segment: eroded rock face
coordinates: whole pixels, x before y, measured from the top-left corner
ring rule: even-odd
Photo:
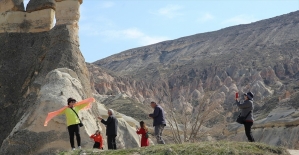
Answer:
[[[260,120],[266,117],[269,111],[274,110],[277,105],[282,103],[290,98],[298,91],[299,67],[299,32],[299,10],[289,14],[245,25],[237,26],[232,27],[209,33],[198,34],[173,40],[128,50],[93,63],[88,65],[88,67],[93,76],[95,89],[101,94],[110,95],[125,94],[141,103],[146,104],[153,100],[165,105],[171,101],[176,104],[175,107],[180,108],[184,105],[190,106],[190,99],[198,98],[201,100],[204,95],[209,91],[215,94],[211,97],[211,101],[219,104],[219,109],[223,109],[222,114],[227,116],[229,120],[234,121],[238,114],[238,110],[234,103],[235,93],[239,92],[241,98],[243,98],[243,93],[251,91],[255,94],[254,100],[255,106],[255,117]],[[274,136],[260,140],[271,143],[275,141]],[[296,105],[286,102],[284,106],[289,106],[293,110],[297,110]],[[276,133],[286,138],[285,134],[281,131]],[[275,145],[284,145],[284,143],[275,143]],[[264,124],[268,123],[271,120],[267,119]],[[286,120],[291,121],[291,116]],[[268,131],[276,131],[276,129]]]
[[[4,33],[6,32],[11,33],[15,32],[20,33],[34,32],[32,33],[48,31],[52,29],[53,28],[53,24],[54,18],[55,13],[53,9],[43,9],[45,10],[41,10],[29,13],[17,11],[13,11],[7,12],[0,14],[0,33]]]
[[[60,25],[65,24],[69,25],[72,24],[78,24],[78,23],[80,16],[80,2],[75,0],[76,1],[70,0],[66,0],[64,1],[58,2],[56,3],[56,7],[57,7],[55,15],[56,19],[56,25]]]
[[[66,123],[65,116],[59,116],[52,119],[46,128],[43,124],[48,112],[57,110],[66,105],[67,98],[72,97],[78,100],[82,100],[85,95],[86,97],[85,91],[76,73],[70,69],[64,68],[58,68],[48,73],[44,80],[35,102],[31,108],[23,114],[21,121],[17,123],[7,138],[3,142],[0,152],[4,154],[15,154],[20,151],[24,154],[28,154],[33,152],[42,154],[45,153],[56,153],[52,150],[68,150],[70,147],[68,135],[66,128]],[[81,129],[82,147],[89,148],[94,144],[88,137],[98,129],[102,132],[105,144],[105,148],[107,147],[107,143],[105,133],[105,126],[98,122],[96,118],[97,115],[92,112],[96,110],[98,114],[106,119],[108,117],[106,108],[96,101],[93,106],[93,110],[81,110],[79,115],[84,125]],[[119,122],[119,127],[117,141],[118,148],[131,148],[140,146],[139,138],[134,128],[137,124],[137,121],[122,115],[116,112],[116,116]]]
[[[68,136],[64,116],[55,117],[46,127],[42,126],[47,114],[47,113],[61,108],[66,105],[66,98],[73,97],[79,100],[94,96],[88,69],[86,67],[85,61],[79,49],[78,28],[78,24],[79,16],[69,22],[63,22],[58,24],[52,29],[47,29],[46,25],[42,30],[32,29],[32,27],[39,27],[37,18],[41,19],[40,23],[47,25],[44,20],[51,21],[54,16],[53,1],[32,1],[28,7],[32,9],[32,13],[16,11],[10,11],[0,14],[6,18],[0,18],[0,59],[0,103],[4,105],[0,110],[0,116],[5,119],[2,123],[0,129],[0,154],[39,154],[54,154],[60,151],[70,149]],[[94,133],[98,128],[105,136],[105,126],[100,123],[95,117],[100,116],[107,117],[107,110],[103,104],[96,102],[90,110],[80,112],[79,114],[85,126],[81,128],[82,146],[90,149],[94,143],[89,139],[89,135]],[[116,112],[120,123],[119,127],[118,148],[125,148],[138,147],[140,142],[134,128],[137,121],[133,119]],[[16,22],[25,22],[24,27],[12,27],[9,30],[9,24]],[[83,1],[69,1],[73,4],[78,4],[75,10],[79,9],[79,5]],[[35,33],[6,33],[8,32],[37,32]],[[26,16],[25,20],[21,18],[24,14]],[[70,3],[56,2],[57,3],[69,4]],[[5,33],[1,33],[3,29]]]
[[[50,121],[47,127],[44,127],[43,124],[48,112],[57,110],[66,105],[66,100],[71,96],[80,101],[86,95],[76,73],[70,69],[62,68],[51,71],[45,78],[36,99],[33,104],[23,115],[20,121],[15,126],[9,136],[4,140],[0,150],[1,154],[17,154],[18,152],[22,152],[22,154],[28,154],[33,152],[40,153],[55,153],[50,150],[64,150],[70,147],[67,129],[66,131],[65,117],[63,116],[56,117]],[[87,132],[81,131],[82,138],[82,144],[87,146],[92,144],[87,136],[92,133],[97,128],[95,119],[86,111],[82,111],[79,115],[85,118],[88,118],[88,121],[84,121],[85,126]]]
[[[28,4],[27,3],[26,12],[28,12],[39,11],[39,10],[50,9],[56,10],[56,7],[55,0],[30,0]]]
[[[42,103],[37,101],[41,87],[44,83],[45,78],[48,73],[54,69],[62,67],[66,67],[74,71],[77,75],[82,87],[81,98],[93,96],[90,88],[89,75],[87,68],[86,68],[84,59],[79,49],[79,43],[72,39],[73,35],[77,37],[78,34],[73,34],[72,29],[65,25],[60,25],[48,32],[36,33],[16,33],[8,35],[4,33],[0,34],[0,56],[1,72],[6,74],[1,74],[0,83],[1,83],[0,94],[4,96],[0,100],[5,106],[4,108],[0,109],[1,117],[11,116],[1,123],[4,125],[0,127],[1,134],[0,139],[1,142],[11,134],[16,125],[24,116],[24,114],[32,114],[32,107],[35,107]],[[30,131],[25,128],[29,126],[28,125],[24,125],[24,132]],[[3,142],[3,146],[10,145]],[[63,127],[63,132],[66,132]],[[9,142],[9,139],[5,142]]]
[[[6,12],[9,11],[25,11],[23,0],[1,0],[0,3],[0,13]]]
[[[8,1],[6,0],[0,2],[5,3],[0,5],[0,33],[10,32],[9,33],[15,32],[19,33],[34,32],[32,33],[48,31],[53,28],[54,17],[55,13],[55,2],[50,0],[41,1],[39,0],[38,1],[32,0],[28,3],[27,8],[27,13],[26,11],[25,13],[23,1],[17,3],[21,3],[22,7],[23,5],[23,10],[13,9],[7,9],[11,7],[10,6]],[[1,7],[5,8],[6,9],[1,9]],[[6,3],[3,2],[8,2]]]
[[[52,29],[54,25],[53,26],[54,20],[54,15],[56,18],[56,25],[73,25],[74,30],[78,31],[78,23],[80,16],[80,12],[79,8],[82,3],[82,0],[66,0],[62,1],[48,0],[30,0],[26,8],[26,13],[24,7],[23,1],[2,0],[0,3],[0,33],[11,32],[23,33],[34,32],[32,33],[48,31]],[[20,9],[19,5],[20,7],[21,4],[24,8]]]

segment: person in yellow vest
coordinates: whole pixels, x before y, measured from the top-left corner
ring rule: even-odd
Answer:
[[[74,107],[74,105],[77,101],[76,100],[72,98],[68,98],[67,102],[68,104],[68,108],[67,108],[59,114],[65,114],[66,117],[70,141],[70,143],[73,151],[74,150],[75,150],[74,140],[74,136],[76,135],[77,145],[78,145],[78,149],[81,149],[81,142],[80,131],[80,127],[83,126],[83,125],[78,115],[78,112],[89,104],[89,103],[84,104],[77,106]]]

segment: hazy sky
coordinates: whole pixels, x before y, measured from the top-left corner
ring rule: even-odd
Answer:
[[[256,21],[273,17],[299,10],[299,0],[150,0],[113,0],[109,1],[97,0],[83,0],[81,7],[80,32],[80,48],[87,62],[92,62],[123,51],[129,49],[159,42],[161,41],[174,39],[190,35],[217,30],[234,25],[251,23]]]

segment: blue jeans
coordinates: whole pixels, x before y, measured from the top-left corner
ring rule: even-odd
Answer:
[[[158,144],[165,144],[164,139],[163,141],[162,134],[165,126],[166,125],[163,124],[155,126],[155,134],[157,141]]]

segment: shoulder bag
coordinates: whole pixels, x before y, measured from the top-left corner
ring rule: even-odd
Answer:
[[[83,124],[76,111],[72,108],[69,109],[72,109],[74,113],[75,113],[79,120],[80,121],[79,126],[82,127],[83,125]]]

